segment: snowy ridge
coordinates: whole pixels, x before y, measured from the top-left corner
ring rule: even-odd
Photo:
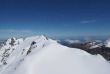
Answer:
[[[9,38],[11,39],[8,39],[5,43],[1,45],[0,52],[0,67],[1,69],[5,67],[6,67],[8,59],[11,59],[9,57],[17,47],[17,46],[23,42],[23,39],[22,38],[18,39],[14,38]]]
[[[47,38],[42,35],[42,36],[29,37],[25,39],[20,39],[12,38],[8,40],[7,41],[4,45],[3,43],[0,49],[0,69],[0,74],[109,74],[110,72],[110,65],[103,57],[99,55],[95,56],[91,55],[88,53],[82,50],[74,48],[69,48],[65,46],[58,44],[57,41],[52,40]],[[3,56],[5,52],[8,56]],[[5,63],[2,60],[4,57]]]

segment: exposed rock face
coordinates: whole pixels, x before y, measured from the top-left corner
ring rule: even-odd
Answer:
[[[27,51],[27,55],[36,47],[38,46],[34,44],[37,44],[35,43],[37,42],[33,41],[30,46],[29,50]]]

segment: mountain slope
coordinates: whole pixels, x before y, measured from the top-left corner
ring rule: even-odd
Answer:
[[[29,37],[23,40],[24,39],[20,39],[19,44],[16,44],[17,46],[15,47],[16,39],[13,43],[12,41],[13,45],[14,46],[7,46],[9,48],[14,48],[13,52],[7,53],[10,56],[5,57],[6,56],[2,56],[3,54],[5,52],[6,54],[7,50],[2,48],[6,47],[5,45],[1,47],[0,52],[2,51],[3,53],[1,55],[2,60],[4,57],[6,64],[3,64],[3,61],[1,61],[2,65],[1,66],[0,74],[109,74],[110,72],[110,63],[109,63],[99,55],[95,56],[91,55],[88,53],[82,50],[74,48],[69,48],[65,46],[59,44],[55,41],[47,38],[43,36],[37,36],[35,37]],[[4,49],[5,51],[3,52]],[[10,49],[9,51],[11,51]]]

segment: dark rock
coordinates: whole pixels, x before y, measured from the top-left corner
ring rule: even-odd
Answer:
[[[9,44],[12,46],[14,46],[15,41],[12,37],[11,40],[11,42]]]
[[[34,41],[31,43],[31,46],[37,43]]]

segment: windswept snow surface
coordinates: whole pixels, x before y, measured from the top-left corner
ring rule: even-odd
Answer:
[[[37,36],[35,37],[29,37],[27,38],[23,41],[17,46],[16,46],[15,50],[12,50],[14,51],[8,54],[10,55],[6,58],[5,62],[8,64],[5,64],[1,65],[0,74],[110,74],[110,63],[107,62],[102,56],[98,55],[92,55],[82,50],[74,48],[69,48],[65,46],[59,44],[55,41],[47,38],[43,36]],[[0,52],[3,51],[3,46],[0,50]],[[1,58],[4,56],[0,56]]]

